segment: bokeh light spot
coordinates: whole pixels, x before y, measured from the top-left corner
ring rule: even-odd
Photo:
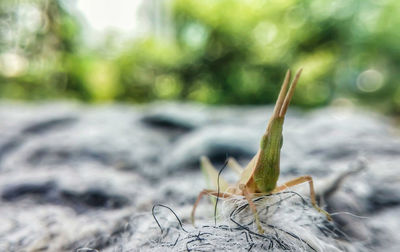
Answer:
[[[27,59],[20,55],[15,53],[4,53],[0,55],[0,71],[4,76],[9,77],[15,77],[20,75],[25,72],[26,68],[28,67],[28,63]]]
[[[268,22],[262,22],[256,26],[253,31],[254,38],[256,39],[257,43],[259,43],[261,45],[265,45],[270,43],[273,42],[277,35],[278,31],[278,30],[275,24]]]
[[[188,25],[187,25],[183,33],[183,38],[186,44],[190,47],[195,49],[200,48],[204,45],[207,39],[208,35],[207,31],[204,26],[203,26],[199,24],[190,24]]]
[[[365,92],[374,92],[378,90],[382,87],[384,83],[384,79],[382,74],[378,71],[373,69],[370,69],[363,72],[358,76],[357,81],[357,87],[360,91]]]

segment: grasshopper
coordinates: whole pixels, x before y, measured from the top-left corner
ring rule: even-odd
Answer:
[[[308,182],[309,184],[311,203],[316,210],[326,215],[327,219],[331,220],[331,216],[317,205],[312,176],[303,176],[289,181],[277,187],[277,183],[280,172],[280,152],[282,145],[282,132],[285,115],[293,95],[302,71],[301,68],[296,74],[289,88],[291,73],[288,69],[284,80],[270,120],[263,136],[262,136],[259,150],[244,169],[232,158],[228,158],[228,166],[241,175],[240,179],[234,186],[230,186],[224,179],[219,180],[219,186],[222,193],[214,190],[206,190],[201,191],[193,207],[191,215],[192,223],[194,223],[194,219],[196,208],[203,196],[208,195],[223,198],[228,198],[237,195],[245,197],[254,215],[256,223],[259,233],[263,233],[257,210],[252,198],[259,197],[265,195],[277,193],[286,189],[302,183]],[[218,173],[211,163],[206,157],[202,157],[201,162],[202,166],[209,178],[212,178],[215,186],[217,186],[217,179]]]

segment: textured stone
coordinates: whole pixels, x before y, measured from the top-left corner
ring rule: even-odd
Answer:
[[[124,106],[120,105],[88,106],[67,103],[45,104],[23,104],[2,102],[0,106],[0,215],[0,251],[62,251],[98,249],[105,251],[130,251],[134,249],[164,251],[166,242],[183,246],[180,239],[200,232],[206,233],[211,230],[210,226],[198,229],[190,228],[189,215],[196,196],[207,185],[198,167],[199,156],[208,155],[219,169],[227,156],[235,156],[243,166],[256,151],[271,111],[271,107],[213,107],[191,104],[158,103],[146,106]],[[327,108],[306,113],[290,108],[284,127],[284,142],[281,159],[281,183],[300,175],[313,175],[321,204],[331,213],[335,221],[335,235],[329,234],[332,245],[350,251],[398,251],[400,244],[400,197],[400,179],[398,173],[400,158],[400,136],[387,117],[352,109]],[[190,233],[182,233],[176,219],[168,209],[158,215],[164,219],[163,226],[171,231],[168,236],[162,236],[151,214],[152,206],[157,203],[171,206]],[[213,207],[203,200],[198,210],[199,223],[213,223],[212,213]],[[213,242],[229,237],[229,229],[213,235]],[[300,185],[294,188],[306,197],[308,193],[308,186]],[[235,182],[235,175],[226,169],[222,175]],[[362,159],[364,168],[347,176],[342,175],[356,169]],[[329,240],[324,240],[320,245],[330,251]],[[260,250],[261,246],[256,241],[253,250]],[[231,249],[241,247],[240,243],[236,243]],[[239,240],[247,240],[241,233]],[[307,231],[307,224],[302,230]],[[222,240],[229,245],[229,240]]]

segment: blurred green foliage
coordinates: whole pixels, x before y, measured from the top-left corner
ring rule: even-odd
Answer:
[[[58,1],[20,1],[17,7],[11,0],[0,3],[0,61],[0,97],[28,99],[74,98],[90,102],[113,101],[146,102],[158,99],[192,100],[206,103],[221,104],[260,104],[273,102],[287,68],[295,70],[303,66],[304,71],[294,98],[294,103],[305,108],[324,105],[334,101],[360,101],[390,112],[400,112],[400,31],[400,1],[396,0],[227,0],[172,0],[173,38],[151,37],[138,39],[132,42],[129,47],[110,56],[98,52],[111,50],[105,46],[97,50],[84,50],[79,24],[73,16],[64,10]],[[21,4],[39,9],[41,17],[37,28],[20,32],[16,42],[11,35],[5,36],[21,19]],[[24,40],[24,35],[34,39]]]

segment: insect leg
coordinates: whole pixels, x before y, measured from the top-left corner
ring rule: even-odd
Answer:
[[[243,194],[248,202],[251,209],[254,215],[255,220],[259,233],[262,234],[264,233],[264,230],[262,228],[257,211],[257,209],[252,199],[248,190],[245,185],[241,184],[242,185],[239,185],[241,190],[243,191]]]
[[[232,194],[228,193],[218,193],[217,191],[213,190],[209,190],[205,189],[200,192],[197,198],[195,204],[194,202],[193,208],[191,214],[191,221],[194,226],[195,218],[195,212],[198,205],[200,201],[204,195],[209,195],[218,197],[223,198],[227,198],[232,196]]]
[[[331,216],[324,210],[320,208],[317,204],[316,200],[314,187],[313,180],[311,176],[303,176],[296,178],[287,182],[282,185],[275,188],[272,193],[276,193],[284,190],[290,187],[292,187],[302,183],[308,182],[309,184],[310,190],[310,194],[311,202],[314,208],[321,213],[323,213],[327,218],[330,222],[332,220]]]

